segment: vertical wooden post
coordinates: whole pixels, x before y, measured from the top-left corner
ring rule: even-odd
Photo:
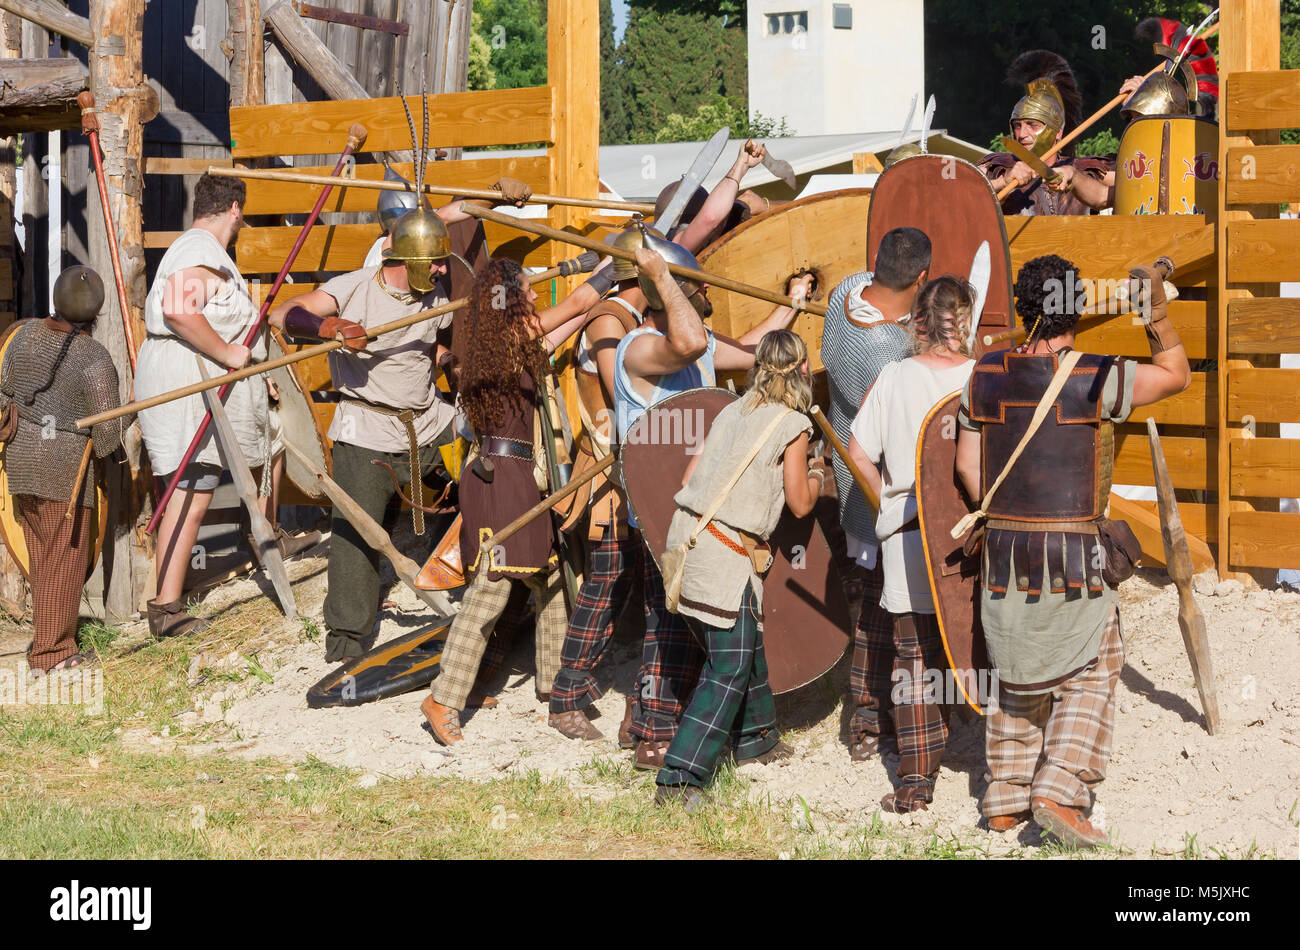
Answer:
[[[146,0],[91,0],[90,19],[94,41],[89,53],[90,87],[101,124],[100,143],[104,153],[105,176],[137,346],[144,339],[143,304],[147,292],[142,234],[143,127],[148,99],[143,73],[142,25]],[[149,512],[147,460],[138,438],[127,445],[130,472],[110,463],[106,482],[110,508],[109,535],[104,544],[105,612],[111,618],[124,618],[138,611],[153,594],[153,542],[143,531]],[[120,376],[122,398],[130,398],[132,379],[116,294],[106,294],[105,310],[95,327],[94,336],[109,350]],[[107,279],[113,273],[99,201],[87,201],[87,228],[92,266]]]
[[[21,302],[20,317],[38,317],[47,315],[48,285],[46,274],[47,263],[48,219],[47,134],[23,135],[23,217],[25,236],[20,297]],[[22,53],[25,58],[41,58],[49,55],[49,34],[35,23],[23,22],[22,27]]]
[[[548,0],[547,28],[548,38],[548,85],[554,90],[553,125],[549,189],[551,193],[591,198],[598,198],[599,94],[600,73],[599,54],[599,0]],[[555,206],[550,209],[550,220],[554,227],[580,227],[590,219],[590,212],[584,209]],[[558,262],[570,249],[552,242],[552,263]]]
[[[229,80],[231,107],[264,105],[264,69],[262,16],[260,0],[227,0],[231,43],[230,47],[231,57]]]
[[[17,243],[13,225],[14,206],[17,190],[15,159],[17,148],[17,136],[0,138],[0,216],[0,272],[8,271],[12,297],[0,305],[0,311],[17,313]],[[21,619],[25,611],[26,601],[26,587],[21,571],[4,544],[0,540],[0,607],[16,619]],[[21,55],[21,22],[17,16],[7,13],[0,15],[0,57],[13,58]],[[10,323],[8,315],[0,315],[0,332]]]
[[[1230,516],[1233,511],[1252,510],[1251,503],[1231,500],[1230,478],[1232,446],[1242,438],[1243,420],[1228,417],[1229,390],[1233,371],[1252,366],[1251,360],[1229,357],[1229,301],[1255,296],[1278,296],[1278,285],[1250,285],[1230,282],[1232,269],[1227,252],[1227,233],[1230,225],[1237,222],[1278,217],[1278,204],[1227,207],[1226,195],[1227,173],[1220,171],[1217,232],[1218,304],[1217,348],[1218,382],[1217,454],[1218,534],[1217,567],[1220,578],[1230,577]],[[1225,170],[1229,148],[1279,143],[1281,134],[1276,130],[1253,130],[1232,128],[1226,113],[1227,87],[1232,81],[1231,73],[1280,68],[1280,0],[1222,0],[1220,19],[1218,69],[1224,83],[1221,98],[1219,169]]]

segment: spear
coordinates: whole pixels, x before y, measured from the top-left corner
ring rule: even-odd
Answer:
[[[351,178],[342,183],[332,182],[330,177],[305,173],[271,170],[213,166],[208,169],[209,174],[224,177],[236,177],[240,179],[315,185],[332,183],[337,187],[412,192],[416,190],[415,186],[407,182]],[[536,204],[560,205],[596,209],[620,210],[650,215],[654,214],[655,208],[653,204],[621,201],[612,199],[588,199],[548,194],[535,193],[526,201]],[[502,197],[500,191],[429,184],[425,183],[422,189],[424,194],[446,195],[456,198],[500,201]]]
[[[1110,100],[1048,150],[1041,159],[1048,164],[1059,152],[1102,118],[1115,107],[1128,99],[1130,95],[1121,92]],[[1021,184],[1013,181],[1004,186],[997,194],[997,198],[1000,203],[1013,192]],[[1208,39],[1217,34],[1220,25],[1216,24],[1199,36],[1202,39]],[[1168,61],[1164,61],[1152,68],[1141,78],[1146,79],[1163,69]],[[1190,35],[1184,45],[1184,50],[1196,37]]]
[[[521,219],[469,204],[461,204],[461,210],[471,216],[557,241],[626,260],[635,261],[635,252],[594,240],[581,235],[547,226],[530,219]],[[668,263],[667,267],[672,274],[732,292],[763,300],[781,306],[785,306],[822,316],[826,314],[826,306],[796,299],[755,286],[704,271]]]
[[[332,340],[309,346],[289,354],[245,367],[211,379],[193,383],[168,392],[129,403],[112,410],[78,419],[75,424],[82,429],[126,415],[134,413],[219,386],[226,386],[247,378],[327,353],[345,346],[342,341]],[[470,298],[465,297],[365,330],[366,340],[372,340],[385,334],[422,322],[467,306]],[[565,261],[558,266],[528,277],[530,284],[541,283],[562,276],[569,276],[584,268],[591,269],[598,260],[591,255],[584,255],[576,261]]]
[[[264,326],[273,301],[294,262],[332,189],[328,185],[321,193],[262,305],[258,318],[248,332],[242,342],[245,347],[250,347]],[[201,420],[200,425],[173,476],[156,505],[154,513],[146,529],[146,533],[153,533],[188,464],[194,455],[212,420],[212,411],[207,411]],[[347,143],[329,179],[337,179],[348,161],[349,156],[363,145],[367,137],[367,129],[358,123],[350,126]],[[223,400],[227,397],[231,384],[223,384],[217,397]]]

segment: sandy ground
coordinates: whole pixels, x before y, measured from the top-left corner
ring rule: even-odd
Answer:
[[[1107,781],[1101,787],[1092,818],[1135,855],[1183,854],[1191,836],[1205,857],[1260,852],[1295,859],[1300,817],[1300,695],[1294,680],[1300,665],[1300,593],[1244,589],[1235,580],[1216,586],[1210,576],[1197,578],[1211,641],[1222,720],[1220,735],[1207,735],[1176,619],[1177,593],[1162,574],[1148,573],[1128,580],[1120,590],[1127,659],[1121,678],[1115,748]],[[135,729],[126,739],[156,749],[161,745],[301,761],[310,755],[331,764],[356,768],[361,783],[417,774],[452,774],[478,780],[535,770],[599,799],[623,784],[602,779],[589,767],[593,760],[627,761],[615,742],[624,696],[638,665],[639,643],[618,638],[598,678],[608,692],[598,704],[603,740],[586,743],[566,739],[546,725],[546,709],[535,699],[531,636],[517,637],[496,709],[471,711],[464,725],[466,740],[449,751],[434,742],[418,709],[423,691],[348,709],[310,710],[305,703],[306,690],[329,670],[322,643],[301,642],[299,628],[272,624],[258,657],[274,683],[249,676],[237,684],[203,672],[247,667],[239,655],[196,657],[190,675],[202,681],[194,711],[182,714],[164,735]],[[847,656],[827,677],[777,701],[782,729],[798,755],[786,764],[748,767],[741,772],[754,792],[779,802],[807,801],[818,830],[839,837],[868,822],[890,785],[896,758],[852,764],[845,745]],[[972,714],[956,718],[933,804],[926,813],[881,817],[924,843],[933,833],[979,841],[994,855],[1039,841],[1033,826],[1001,836],[979,828],[978,797],[984,790],[982,720]],[[379,623],[379,642],[425,627],[430,617],[415,596],[397,584]],[[299,613],[319,625],[326,583],[323,558],[291,562]],[[264,592],[254,578],[232,582],[206,596],[204,612],[219,613]],[[126,628],[126,642],[147,637],[143,622]]]

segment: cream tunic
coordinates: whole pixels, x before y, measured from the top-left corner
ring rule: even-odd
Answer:
[[[163,316],[164,295],[170,276],[181,269],[202,266],[221,273],[224,279],[212,278],[202,314],[216,333],[226,342],[241,343],[259,313],[233,259],[209,231],[193,227],[174,241],[164,255],[145,302],[145,321],[148,335],[139,352],[134,397],[142,400],[201,380],[196,359],[199,352],[173,332]],[[139,421],[153,472],[163,475],[176,471],[207,410],[202,394],[195,394],[139,412]],[[268,450],[268,396],[265,380],[259,375],[236,382],[224,404],[244,457],[252,468],[263,464]],[[213,464],[222,464],[211,425],[192,461]],[[266,335],[260,334],[252,347],[253,362],[267,359]],[[227,368],[202,356],[209,377],[227,373]]]

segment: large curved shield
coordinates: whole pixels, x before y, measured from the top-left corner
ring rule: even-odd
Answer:
[[[274,369],[268,374],[275,383],[279,392],[278,415],[285,439],[313,458],[322,471],[331,472],[330,444],[326,434],[328,422],[315,412],[306,394],[307,390],[297,368],[303,364],[291,364]],[[293,485],[309,504],[328,504],[326,497],[318,488],[318,482],[313,473],[290,453],[286,453],[286,473]],[[286,352],[283,339],[277,331],[273,331],[268,341],[268,359],[275,359]],[[292,504],[296,501],[285,498],[282,503]]]
[[[1114,215],[1165,214],[1216,214],[1218,197],[1218,125],[1210,119],[1190,116],[1157,116],[1136,119],[1125,129],[1120,143],[1116,167]]]
[[[872,196],[867,229],[867,254],[873,268],[882,237],[895,227],[912,226],[924,231],[932,242],[931,277],[950,275],[968,278],[975,255],[983,241],[989,242],[991,269],[978,337],[1010,328],[1013,311],[1011,262],[1004,219],[992,187],[976,166],[955,156],[926,154],[902,159],[880,174]]]
[[[955,681],[967,703],[983,715],[989,694],[989,664],[979,613],[980,589],[979,585],[980,557],[964,555],[963,540],[953,540],[950,530],[969,512],[955,469],[960,393],[955,393],[937,403],[928,414],[918,437],[916,483],[918,514],[930,576],[931,588],[946,655]]]
[[[819,280],[813,298],[823,300],[842,278],[866,268],[866,220],[872,190],[861,188],[826,192],[781,205],[748,220],[706,247],[698,256],[701,268],[774,291],[783,291],[790,277],[802,271],[813,271]],[[742,295],[716,292],[709,296],[714,308],[711,325],[718,332],[736,338],[763,322],[772,312],[773,304]],[[790,328],[808,344],[810,368],[815,373],[821,371],[820,349],[823,317],[800,311]]]
[[[13,496],[9,492],[7,480],[4,446],[0,446],[0,538],[25,579],[30,583],[30,556]],[[107,531],[108,501],[102,489],[97,487],[95,494],[95,504],[90,527],[92,534],[86,573],[87,579],[93,571],[101,552],[103,540]],[[0,365],[3,365],[4,357],[18,327],[27,321],[20,321],[10,325],[0,337]],[[93,463],[87,470],[86,478],[95,478],[95,467]]]
[[[765,579],[763,599],[763,636],[771,689],[779,695],[808,684],[834,667],[848,645],[849,613],[831,551],[815,518],[795,519],[787,509],[770,541],[775,560]],[[676,507],[673,497],[679,489],[693,450],[698,452],[716,415],[737,396],[725,389],[694,389],[659,402],[628,430],[620,453],[628,500],[649,549],[657,562],[666,548],[668,529]]]

